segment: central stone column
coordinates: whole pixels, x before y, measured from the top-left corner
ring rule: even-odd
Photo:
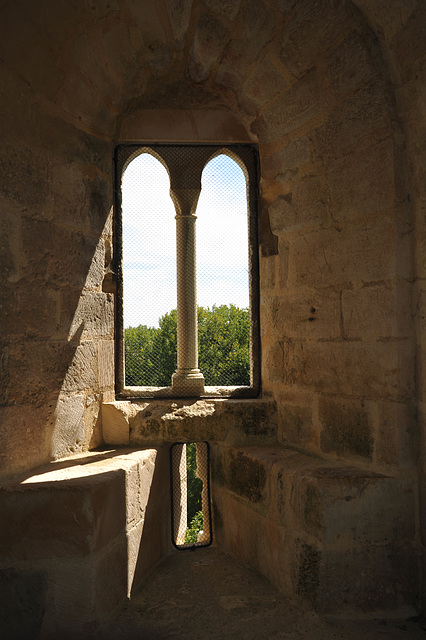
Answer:
[[[178,396],[198,396],[204,392],[204,377],[198,368],[197,298],[196,291],[196,235],[195,231],[196,219],[195,212],[201,188],[201,184],[195,188],[189,188],[173,185],[173,179],[170,192],[176,211],[177,289],[177,369],[172,378],[172,387]]]

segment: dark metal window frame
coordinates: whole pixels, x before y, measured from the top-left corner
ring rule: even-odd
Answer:
[[[155,143],[145,142],[120,144],[116,147],[114,157],[114,221],[113,225],[114,241],[114,272],[116,277],[115,326],[115,387],[117,399],[129,399],[170,398],[177,397],[171,387],[164,388],[150,387],[126,387],[124,373],[124,333],[123,310],[123,263],[122,240],[122,199],[121,186],[123,171],[134,157],[150,149],[165,156],[174,149],[183,149],[187,152],[193,150],[194,155],[206,154],[204,166],[221,151],[229,151],[232,159],[238,158],[244,167],[247,180],[249,247],[250,319],[251,323],[250,346],[251,361],[250,386],[236,386],[206,387],[205,392],[199,397],[226,397],[249,398],[257,397],[260,392],[260,332],[259,309],[259,244],[258,239],[259,163],[256,145],[246,144],[208,143]]]

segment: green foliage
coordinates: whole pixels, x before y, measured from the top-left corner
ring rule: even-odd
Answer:
[[[155,360],[153,360],[153,343],[156,333],[156,329],[147,327],[142,324],[137,327],[131,327],[125,330],[125,361],[126,385],[131,386],[149,386],[155,374]]]
[[[232,304],[198,309],[199,366],[205,378],[205,382],[207,386],[225,385],[250,385],[250,319],[248,309],[241,309]],[[177,311],[173,310],[160,318],[158,329],[144,326],[125,328],[125,366],[127,386],[170,386],[172,375],[176,369],[177,355]]]
[[[185,544],[196,543],[199,531],[203,529],[203,517],[201,509],[195,514],[190,523],[186,531],[185,536]]]
[[[240,309],[233,304],[228,305],[213,306],[212,309],[199,307],[198,312],[199,367],[205,378],[205,384],[209,386],[224,385],[250,385],[250,353],[249,349],[250,337],[250,319],[248,309]]]

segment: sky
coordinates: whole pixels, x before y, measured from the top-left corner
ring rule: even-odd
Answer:
[[[122,178],[124,327],[140,325],[157,326],[159,318],[176,307],[176,232],[175,209],[169,194],[170,184],[167,172],[163,165],[151,155],[144,153],[135,158],[127,167]],[[197,207],[196,235],[197,257],[197,293],[198,305],[206,307],[232,303],[240,307],[249,307],[248,262],[248,237],[246,183],[243,172],[236,162],[222,154],[210,161],[203,171],[201,192]]]

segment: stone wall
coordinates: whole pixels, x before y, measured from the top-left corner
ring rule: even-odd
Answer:
[[[263,394],[276,400],[278,441],[331,460],[343,460],[369,470],[413,479],[420,468],[420,519],[424,535],[425,418],[424,172],[426,17],[422,1],[392,2],[385,0],[203,0],[158,0],[148,3],[119,0],[86,3],[46,0],[39,5],[28,1],[1,4],[0,64],[3,96],[0,105],[1,227],[0,264],[2,268],[0,357],[0,474],[7,476],[63,456],[91,449],[102,443],[100,405],[114,400],[114,279],[112,273],[112,223],[113,145],[140,137],[144,113],[193,111],[203,115],[178,120],[181,140],[243,140],[258,144],[260,157],[260,272]],[[160,138],[172,140],[177,127],[168,126]],[[228,114],[219,123],[211,112]],[[418,530],[413,531],[413,544],[419,543]]]

